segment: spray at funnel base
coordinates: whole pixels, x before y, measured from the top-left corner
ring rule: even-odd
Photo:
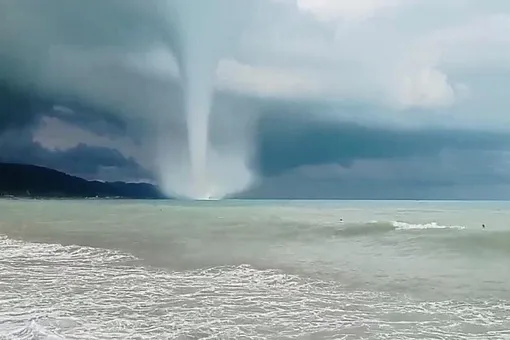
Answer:
[[[160,156],[158,160],[158,165],[160,176],[160,186],[164,193],[170,197],[197,200],[217,200],[232,196],[245,190],[253,184],[255,179],[253,172],[248,168],[249,153],[241,141],[234,140],[223,148],[216,149],[208,144],[208,151],[204,168],[197,167],[193,170],[189,155],[189,147],[187,143],[178,145],[179,140],[173,139],[171,135],[167,135],[167,138],[159,139]],[[197,183],[197,178],[201,181]]]

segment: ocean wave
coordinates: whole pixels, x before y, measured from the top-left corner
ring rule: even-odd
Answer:
[[[507,257],[510,252],[510,231],[506,230],[469,229],[464,226],[458,225],[450,225],[440,224],[436,222],[422,223],[412,223],[397,221],[385,222],[375,221],[364,223],[354,223],[334,228],[328,227],[321,237],[358,238],[374,239],[388,235],[393,235],[396,237],[402,237],[402,242],[409,240],[406,236],[413,236],[414,245],[420,244],[428,250],[439,249],[450,252],[460,253],[471,256],[492,256],[496,253],[503,254]],[[418,239],[420,243],[416,243]]]
[[[462,230],[466,228],[464,226],[448,225],[441,225],[436,222],[422,223],[424,224],[416,223],[411,223],[396,221],[372,221],[364,223],[347,223],[343,226],[335,229],[335,234],[342,236],[367,236],[377,234],[383,234],[396,231],[423,231],[421,232],[442,230],[446,231],[453,230]]]
[[[9,238],[0,234],[0,242],[1,252],[0,263],[16,260],[28,260],[35,261],[40,264],[49,261],[53,261],[57,255],[60,264],[72,263],[74,265],[109,264],[110,263],[121,263],[139,260],[135,256],[117,251],[84,246],[53,244],[30,242]]]
[[[466,228],[464,226],[452,225],[441,225],[436,222],[425,223],[423,224],[415,223],[417,224],[396,221],[391,222],[391,223],[394,228],[395,226],[395,230],[425,230],[429,229],[434,230],[439,229],[443,229],[450,230],[448,229],[462,230]]]

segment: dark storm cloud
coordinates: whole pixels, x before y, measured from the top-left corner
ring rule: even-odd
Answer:
[[[397,128],[373,126],[347,122],[334,122],[314,119],[312,115],[298,113],[293,114],[271,115],[262,119],[259,126],[258,141],[259,150],[257,160],[257,165],[262,173],[267,176],[279,175],[295,168],[306,165],[339,164],[348,167],[353,161],[361,159],[386,159],[403,158],[417,156],[434,156],[445,150],[477,151],[504,150],[510,148],[510,138],[507,134],[481,131],[472,131],[456,129],[424,128]]]
[[[51,111],[46,112],[46,116],[53,117],[70,124],[78,126],[83,129],[94,133],[100,136],[122,136],[126,134],[127,128],[126,122],[120,119],[114,114],[100,110],[95,109],[76,103],[72,103],[58,102],[60,106],[54,106]]]
[[[46,162],[48,166],[66,171],[72,173],[90,178],[99,172],[102,167],[118,169],[119,175],[123,173],[123,177],[128,175],[132,178],[146,178],[150,177],[147,171],[143,170],[133,158],[125,158],[119,151],[111,149],[98,147],[91,147],[84,144],[79,144],[78,146],[61,152],[50,152],[46,155],[40,157],[41,161]]]
[[[116,137],[119,136],[129,136],[134,142],[140,142],[141,136],[140,130],[131,128],[142,126],[133,119],[120,118],[116,113],[103,110],[93,105],[88,105],[79,101],[62,98],[55,96],[48,96],[38,95],[14,86],[7,85],[0,83],[0,133],[6,131],[24,129],[28,127],[36,129],[42,117],[52,117],[91,132],[98,136]]]
[[[17,90],[13,87],[9,86],[4,82],[0,82],[0,132],[11,129],[22,128],[26,126],[35,124],[41,111],[49,107],[49,104],[37,96],[25,91],[21,91]]]
[[[52,117],[97,135],[110,137],[123,136],[127,134],[127,124],[115,115],[104,111],[99,111],[92,106],[85,105],[76,101],[64,100],[47,96],[43,97],[11,86],[0,86],[0,162],[11,162],[33,164],[53,168],[74,175],[90,179],[121,180],[130,180],[151,179],[152,175],[133,159],[124,157],[119,151],[105,147],[86,146],[85,142],[70,148],[65,147],[65,141],[61,141],[65,149],[50,150],[34,141],[33,137],[44,117]],[[50,133],[65,137],[66,132],[57,129]],[[132,134],[132,139],[136,141],[136,134]]]
[[[32,132],[28,129],[22,130],[13,130],[0,135],[0,162],[6,162],[31,164],[48,167],[74,175],[89,179],[120,180],[132,180],[149,179],[152,177],[150,173],[138,164],[134,159],[123,156],[119,151],[109,148],[88,146],[84,144],[80,144],[72,148],[65,150],[49,150],[32,140]],[[110,178],[101,178],[107,169]]]
[[[51,105],[61,105],[72,109],[76,114],[67,114],[46,110],[45,115],[51,115],[103,136],[128,134],[139,143],[144,138],[158,114],[175,117],[180,110],[167,110],[178,105],[175,75],[161,74],[159,69],[154,70],[151,57],[160,46],[178,47],[176,33],[170,24],[166,10],[169,2],[165,0],[152,0],[151,5],[135,0],[113,0],[101,4],[78,0],[25,0],[25,1],[0,1],[0,80],[21,93],[33,92],[43,96]],[[0,112],[0,122],[5,128],[24,125],[32,112],[16,104],[16,114]]]

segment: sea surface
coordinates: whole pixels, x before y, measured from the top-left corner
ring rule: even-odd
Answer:
[[[205,202],[88,200],[84,201],[0,200],[0,340],[59,339],[452,339],[510,339],[510,202],[318,201],[217,201]]]

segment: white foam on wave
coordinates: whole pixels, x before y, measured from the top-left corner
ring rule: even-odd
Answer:
[[[442,225],[438,224],[435,222],[426,223],[422,224],[417,224],[395,221],[391,222],[391,223],[395,228],[397,230],[403,230],[424,229],[454,229],[461,230],[466,228],[464,226],[448,225]]]
[[[510,304],[506,301],[487,301],[470,303],[449,301],[426,303],[399,296],[376,292],[347,290],[337,283],[308,279],[274,270],[260,270],[248,265],[230,266],[183,271],[169,271],[121,261],[134,258],[128,254],[103,249],[31,243],[1,238],[0,246],[0,340],[59,339],[176,339],[180,338],[225,339],[295,338],[300,337],[325,339],[342,338],[363,338],[408,339],[419,333],[424,338],[439,337],[446,339],[453,333],[456,339],[474,339],[468,328],[473,325],[479,330],[510,329],[510,322],[506,316],[510,313]]]
[[[53,262],[57,257],[59,264],[69,263],[74,265],[83,264],[91,265],[100,263],[101,264],[138,260],[135,256],[117,251],[83,246],[54,244],[27,242],[11,239],[1,235],[0,236],[1,256],[0,261],[6,261],[13,258],[18,261],[23,260],[37,261],[40,262],[49,261]]]
[[[33,340],[37,339],[46,340],[64,340],[66,339],[48,330],[41,324],[40,324],[35,320],[31,320],[21,327],[12,331],[8,334],[2,335],[2,327],[0,324],[0,339],[17,340]],[[7,330],[7,325],[4,329]]]

